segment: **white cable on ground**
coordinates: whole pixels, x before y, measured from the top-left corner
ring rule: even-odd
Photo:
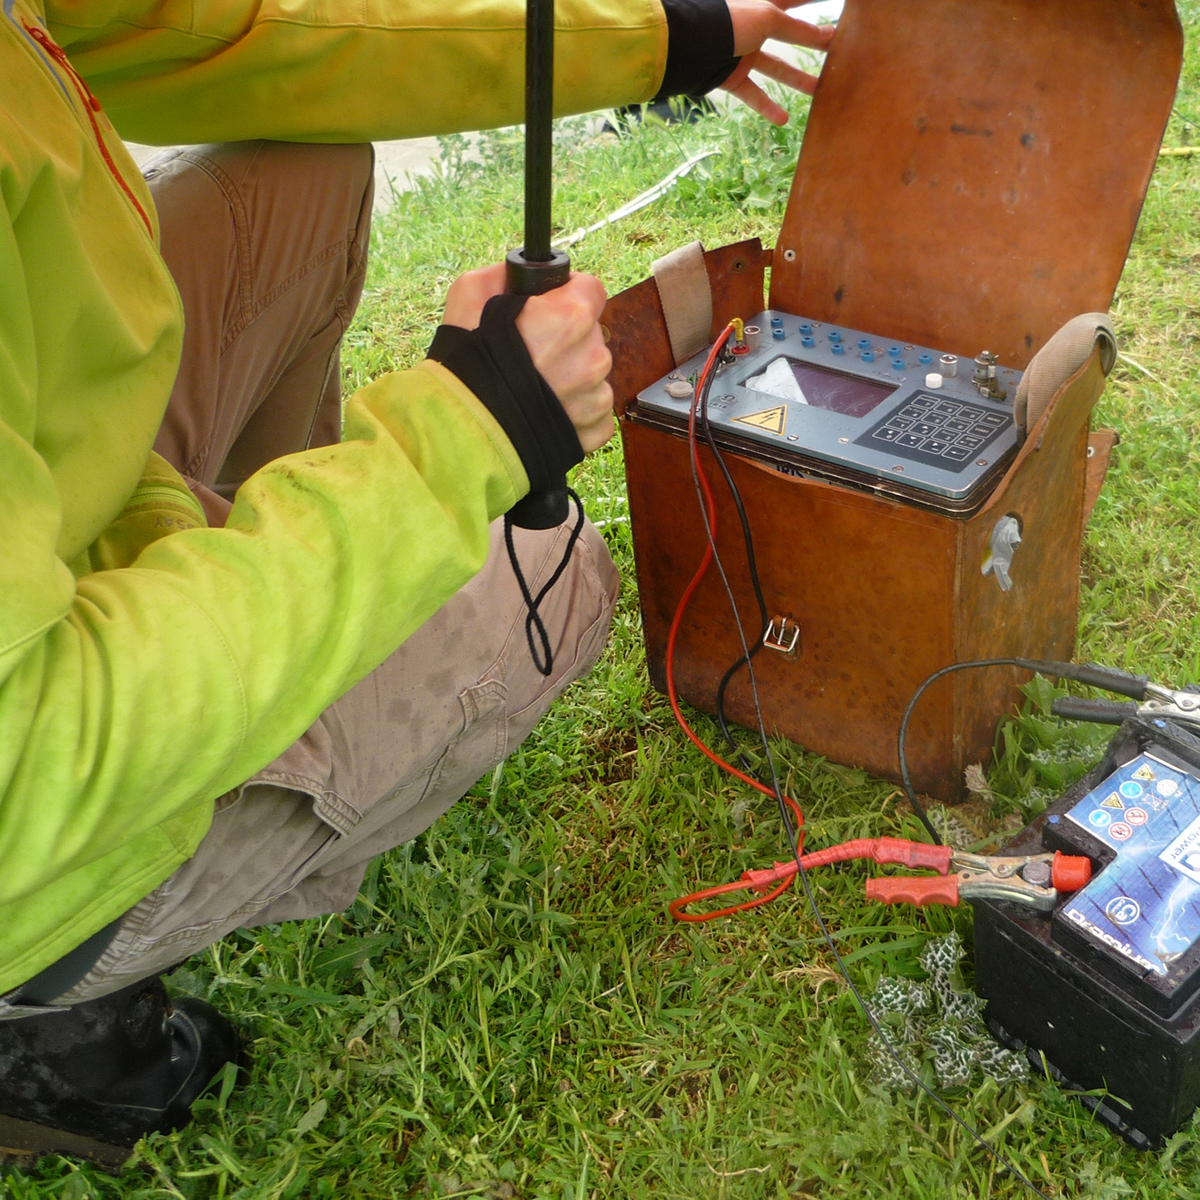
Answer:
[[[589,234],[605,227],[647,206],[667,193],[679,179],[686,175],[700,162],[719,153],[719,149],[711,148],[702,151],[687,160],[656,184],[593,225],[577,230],[567,237],[554,242],[555,248],[566,249],[576,244]]]

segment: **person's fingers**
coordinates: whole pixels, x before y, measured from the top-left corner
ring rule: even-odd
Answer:
[[[443,323],[473,330],[478,327],[484,305],[491,297],[502,293],[505,289],[505,267],[502,263],[466,272],[453,282],[447,294]]]
[[[598,322],[608,296],[600,279],[586,273],[573,273],[565,285],[541,295],[528,298],[516,322],[534,366],[562,404],[586,453],[598,448],[610,439],[615,429],[612,413],[613,392],[607,380],[613,362]],[[501,264],[465,273],[452,283],[447,295],[444,323],[468,329],[477,329],[486,301],[505,290],[506,270]]]
[[[613,395],[611,386],[605,382],[597,388],[593,399],[594,403],[595,419],[585,424],[576,424],[576,431],[582,447],[586,453],[590,453],[606,443],[615,433],[615,421],[612,410]]]
[[[615,419],[610,410],[601,422],[580,434],[580,443],[585,453],[591,453],[604,445],[612,438],[616,429]]]
[[[829,47],[835,33],[835,27],[830,25],[818,26],[791,16],[785,12],[779,11],[772,23],[770,33],[772,39],[816,50],[824,51]]]
[[[773,100],[753,81],[746,77],[731,87],[727,82],[723,87],[738,99],[771,123],[782,126],[788,122],[788,112]]]
[[[751,72],[754,55],[747,55],[742,57],[738,65],[735,69],[720,86],[720,90],[725,90],[736,95],[736,90],[740,84],[747,80]]]
[[[517,323],[534,365],[563,406],[585,450],[595,449],[612,435],[611,418],[612,392],[607,380],[613,360],[597,321],[607,296],[602,285],[594,276],[574,275],[562,288],[528,300]]]
[[[734,53],[738,56],[756,52],[768,38],[821,51],[827,49],[835,32],[831,26],[817,26],[793,17],[770,0],[727,0],[734,36]]]
[[[607,293],[604,285],[598,277],[585,273],[572,271],[567,286],[577,290],[580,295],[594,308],[593,319],[598,319],[607,301]]]
[[[761,73],[793,89],[811,96],[816,88],[817,77],[776,56],[760,51],[753,59],[751,70]]]

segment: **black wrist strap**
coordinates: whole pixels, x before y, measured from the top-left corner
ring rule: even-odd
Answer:
[[[515,322],[528,298],[507,293],[490,298],[483,310],[479,327],[473,331],[447,325],[439,326],[427,355],[454,373],[491,412],[510,440],[529,478],[530,490],[536,492],[560,484],[569,469],[583,460],[584,452],[574,428],[560,402],[535,367]]]
[[[534,366],[515,322],[528,297],[506,293],[489,299],[483,310],[479,327],[473,331],[445,325],[438,328],[427,356],[453,372],[490,411],[504,430],[526,470],[532,493],[561,485],[569,468],[582,461],[585,455],[574,428],[560,402]],[[536,596],[532,595],[519,564],[513,539],[511,515],[505,515],[504,528],[507,552],[526,607],[525,631],[531,657],[539,673],[548,677],[553,670],[553,649],[538,607],[566,569],[586,519],[578,494],[567,488],[578,514],[561,561]]]
[[[559,580],[569,562],[583,527],[585,516],[581,500],[575,491],[568,488],[568,494],[575,503],[577,515],[561,560],[548,580],[534,597],[531,592],[520,567],[513,540],[511,517],[505,516],[504,532],[507,552],[526,607],[525,632],[532,660],[539,673],[547,677],[553,672],[553,653],[548,634],[539,611],[541,602]],[[535,631],[540,642],[540,653],[534,637]]]

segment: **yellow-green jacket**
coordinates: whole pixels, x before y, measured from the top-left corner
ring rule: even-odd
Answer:
[[[178,367],[183,319],[177,293],[157,250],[157,224],[150,195],[104,113],[132,141],[178,143],[265,138],[338,142],[395,138],[513,123],[521,119],[523,0],[58,0],[0,0],[0,713],[0,994],[32,976],[144,897],[193,852],[211,822],[212,802],[283,751],[340,694],[375,667],[483,564],[489,523],[529,488],[523,468],[496,421],[456,378],[434,362],[380,378],[348,402],[343,444],[290,456],[266,467],[242,487],[225,529],[210,529],[178,475],[150,453]],[[558,0],[557,94],[561,111],[585,111],[651,96],[663,73],[668,31],[657,0]]]

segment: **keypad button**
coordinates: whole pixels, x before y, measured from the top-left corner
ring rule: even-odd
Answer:
[[[874,439],[886,442],[891,442],[897,439],[903,431],[900,429],[889,426],[885,426],[875,431],[872,436]]]
[[[960,411],[962,406],[951,402],[943,401],[937,403],[934,407],[934,411],[945,416],[956,416]]]
[[[908,404],[896,415],[906,418],[918,419],[924,416],[924,407],[919,407],[914,404]]]
[[[916,448],[920,446],[925,439],[921,435],[910,432],[901,435],[896,441],[896,445],[912,448]]]
[[[996,428],[1006,423],[1008,419],[1005,415],[992,412],[983,412],[978,415],[978,422]]]
[[[965,448],[969,453],[977,449],[983,445],[984,439],[973,435],[960,435],[956,442],[957,446]]]
[[[937,424],[931,423],[927,421],[918,421],[912,425],[912,432],[923,437],[927,437],[933,434],[938,428]]]
[[[967,432],[971,426],[971,422],[960,417],[951,418],[944,422],[943,428],[946,433],[956,433]]]
[[[943,456],[948,459],[957,462],[961,462],[969,459],[972,455],[973,451],[969,448],[956,444],[947,448]]]
[[[936,404],[934,398],[923,395],[918,395],[909,401],[909,406],[918,408],[923,410],[931,408]]]
[[[905,430],[909,429],[915,423],[910,419],[901,416],[891,417],[887,423],[889,427]]]
[[[978,423],[972,426],[971,433],[977,435],[985,438],[990,436],[994,433],[994,429],[989,425]]]
[[[920,448],[927,453],[935,455],[941,455],[949,448],[949,444],[945,441],[934,438],[926,440]]]

